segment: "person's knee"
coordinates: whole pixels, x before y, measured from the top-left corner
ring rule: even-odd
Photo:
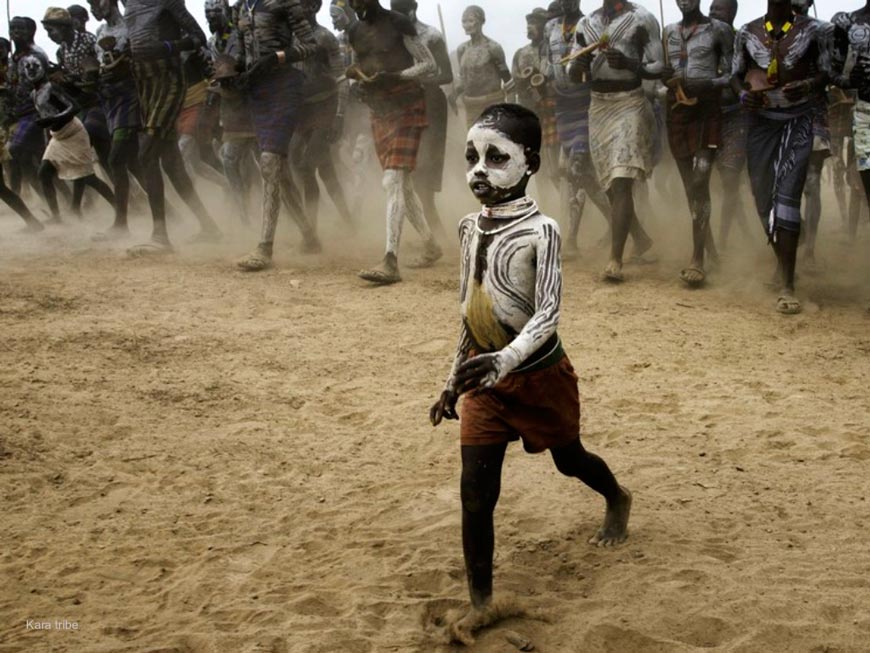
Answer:
[[[261,172],[265,181],[274,183],[279,181],[282,169],[283,159],[280,154],[269,152],[262,152],[260,156],[260,164]]]
[[[225,168],[234,169],[240,165],[242,157],[243,150],[238,144],[231,142],[226,142],[222,144],[220,151],[220,156]]]
[[[461,497],[462,507],[465,512],[476,515],[481,514],[488,514],[494,511],[498,498],[498,487],[490,489],[485,488],[477,478],[463,474],[461,485]]]
[[[389,192],[393,191],[401,186],[400,173],[401,171],[394,169],[386,169],[383,174],[382,185],[385,191]]]

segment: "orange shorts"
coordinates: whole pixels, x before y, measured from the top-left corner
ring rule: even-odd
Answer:
[[[512,373],[493,388],[474,391],[463,395],[460,410],[460,436],[462,445],[480,445],[501,444],[521,439],[526,452],[536,453],[570,444],[578,439],[580,432],[580,405],[577,376],[566,354],[559,362],[540,370]]]

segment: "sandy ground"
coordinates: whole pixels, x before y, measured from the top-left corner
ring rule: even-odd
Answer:
[[[14,218],[3,213],[0,229],[0,481],[4,512],[0,541],[0,652],[189,653],[256,651],[332,653],[450,651],[438,638],[443,614],[466,600],[459,528],[458,427],[432,429],[426,415],[447,374],[457,330],[456,256],[384,290],[367,288],[352,273],[377,258],[378,239],[339,238],[319,257],[298,257],[285,223],[276,269],[254,277],[235,272],[231,264],[256,238],[243,232],[210,252],[190,246],[166,260],[127,260],[122,248],[90,243],[97,218],[37,237],[19,236]],[[584,443],[603,456],[636,497],[629,541],[617,550],[598,550],[584,543],[602,518],[603,503],[579,483],[559,476],[547,455],[532,457],[511,446],[497,516],[497,594],[515,597],[531,616],[509,620],[483,633],[470,651],[498,653],[515,650],[504,638],[508,630],[520,632],[544,652],[870,652],[870,435],[870,335],[866,313],[867,240],[846,247],[832,218],[822,238],[823,271],[801,278],[806,313],[789,319],[772,312],[774,297],[761,285],[772,270],[763,243],[737,244],[707,289],[687,292],[675,278],[687,247],[688,225],[666,238],[658,224],[659,264],[629,268],[629,283],[617,288],[598,281],[604,255],[587,247],[580,260],[566,263],[562,335],[582,382]],[[51,622],[52,631],[29,630],[27,620]],[[601,223],[590,217],[587,242],[594,243]],[[369,211],[372,234],[383,230],[378,211]],[[56,631],[59,618],[78,623],[77,631]],[[419,247],[409,228],[405,251]]]

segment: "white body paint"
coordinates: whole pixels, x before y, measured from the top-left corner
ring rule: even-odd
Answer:
[[[430,247],[437,247],[432,234],[425,220],[421,203],[414,189],[411,171],[400,169],[388,169],[384,171],[383,186],[387,194],[386,254],[391,254],[397,257],[404,219],[407,218],[426,244]]]
[[[483,179],[496,188],[507,190],[516,187],[529,172],[529,166],[527,162],[523,146],[512,141],[502,133],[484,124],[474,124],[468,134],[468,141],[472,143],[478,155],[478,162],[467,173],[467,180],[469,184],[480,178],[480,173],[484,173]],[[511,158],[501,167],[491,167],[487,162],[487,152],[491,145]]]
[[[446,387],[451,390],[456,390],[455,374],[473,349],[489,350],[495,359],[496,370],[484,379],[482,386],[491,388],[519,367],[556,333],[560,314],[562,281],[560,257],[561,239],[558,224],[552,219],[540,213],[536,204],[529,196],[500,205],[483,208],[480,214],[467,215],[459,224],[460,254],[460,293],[462,328],[451,374]],[[500,221],[505,225],[484,231],[479,225],[481,216]],[[480,249],[486,242],[485,253]]]

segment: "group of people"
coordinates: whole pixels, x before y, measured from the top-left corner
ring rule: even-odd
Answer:
[[[335,144],[360,137],[381,163],[387,208],[385,259],[360,277],[378,285],[399,282],[398,247],[405,217],[424,239],[423,255],[409,265],[425,268],[441,258],[444,230],[435,200],[443,181],[449,110],[462,103],[469,128],[486,107],[510,100],[534,111],[543,123],[542,169],[561,197],[568,228],[564,254],[575,253],[581,216],[588,198],[608,220],[612,253],[603,278],[620,283],[627,238],[633,237],[633,257],[641,258],[653,244],[637,215],[640,198],[667,141],[683,183],[692,220],[693,250],[681,279],[691,287],[705,283],[707,259],[718,257],[711,229],[710,175],[718,168],[727,196],[718,240],[723,244],[733,222],[744,222],[738,191],[747,171],[757,210],[776,256],[783,287],[776,307],[785,314],[801,311],[793,289],[798,245],[802,241],[811,260],[821,211],[821,169],[831,153],[839,163],[835,177],[870,195],[870,4],[826,22],[808,16],[814,0],[770,0],[766,15],[735,31],[737,0],[713,0],[708,17],[697,0],[676,0],[683,19],[666,27],[638,3],[609,0],[585,16],[578,0],[557,0],[526,15],[528,42],[508,65],[502,46],[484,34],[485,11],[474,4],[465,9],[461,21],[468,38],[451,57],[442,32],[418,21],[416,0],[333,0],[329,11],[338,36],[317,22],[320,0],[204,0],[209,38],[180,0],[89,0],[90,12],[100,24],[95,35],[87,32],[88,10],[81,6],[48,8],[41,25],[58,47],[55,63],[34,42],[37,22],[19,15],[10,21],[11,43],[0,39],[0,107],[10,183],[0,176],[0,196],[35,232],[43,227],[20,198],[22,182],[30,182],[56,222],[62,219],[57,194],[78,214],[86,188],[93,188],[114,208],[114,224],[98,238],[125,237],[132,179],[144,190],[154,223],[151,241],[129,249],[133,256],[171,251],[163,183],[167,178],[201,225],[197,241],[216,241],[222,234],[197,193],[193,174],[225,186],[243,223],[250,222],[247,199],[252,187],[262,186],[262,229],[258,245],[237,264],[249,272],[269,268],[282,203],[301,231],[304,252],[320,251],[316,220],[321,182],[348,228],[355,228]],[[859,215],[863,199],[853,196],[853,215]],[[98,163],[111,185],[94,174]]]
[[[577,0],[559,0],[526,16],[529,41],[508,66],[502,47],[483,33],[486,15],[478,5],[466,8],[462,22],[469,39],[458,48],[454,66],[442,32],[418,21],[416,0],[393,0],[389,10],[377,0],[334,0],[330,10],[337,37],[316,22],[321,0],[205,0],[209,39],[180,0],[125,0],[89,0],[91,13],[101,23],[95,36],[85,31],[88,14],[82,7],[50,8],[41,22],[58,49],[55,64],[34,44],[35,20],[16,16],[9,27],[13,44],[0,40],[3,69],[2,120],[12,182],[0,175],[0,197],[35,231],[43,228],[17,194],[24,180],[31,183],[59,221],[58,192],[78,211],[86,188],[95,189],[115,210],[114,224],[102,237],[125,235],[132,179],[142,187],[153,215],[153,238],[130,253],[144,255],[170,251],[163,177],[168,178],[200,223],[199,241],[221,237],[196,191],[191,174],[215,178],[232,189],[241,221],[249,221],[246,198],[258,172],[262,189],[262,229],[258,246],[237,264],[250,272],[271,266],[278,215],[284,204],[300,229],[305,251],[320,250],[315,220],[321,181],[350,230],[357,221],[344,194],[333,145],[359,136],[360,117],[370,123],[370,145],[382,168],[387,201],[385,257],[360,277],[376,285],[399,282],[399,242],[405,217],[424,239],[423,255],[411,265],[432,266],[442,255],[443,226],[434,200],[443,182],[449,110],[462,102],[466,116],[466,182],[483,209],[459,221],[462,327],[452,372],[430,415],[433,425],[457,417],[461,397],[463,544],[472,606],[467,615],[451,624],[452,637],[470,644],[474,631],[505,612],[493,600],[493,517],[507,443],[521,438],[528,452],[550,451],[560,473],[581,480],[605,498],[605,522],[590,542],[607,547],[626,539],[632,498],[604,462],[580,444],[578,381],[558,334],[562,284],[560,258],[575,249],[585,200],[594,201],[610,224],[611,255],[604,278],[620,283],[628,236],[638,257],[653,246],[639,219],[635,199],[656,164],[658,135],[664,133],[688,198],[694,249],[681,277],[690,287],[704,283],[706,259],[717,255],[710,228],[712,172],[718,167],[729,198],[723,209],[723,236],[738,213],[739,185],[746,169],[759,218],[776,257],[782,287],[776,309],[789,315],[802,309],[793,284],[803,222],[810,256],[819,219],[822,164],[830,154],[846,159],[856,186],[870,196],[870,4],[825,23],[808,15],[813,0],[767,0],[766,14],[735,31],[737,0],[713,0],[709,17],[701,11],[700,0],[676,0],[683,19],[662,29],[653,14],[629,0],[607,0],[586,16]],[[539,171],[560,191],[570,226],[563,251],[560,227],[526,193],[531,179]],[[106,170],[111,187],[94,174],[97,162]]]

